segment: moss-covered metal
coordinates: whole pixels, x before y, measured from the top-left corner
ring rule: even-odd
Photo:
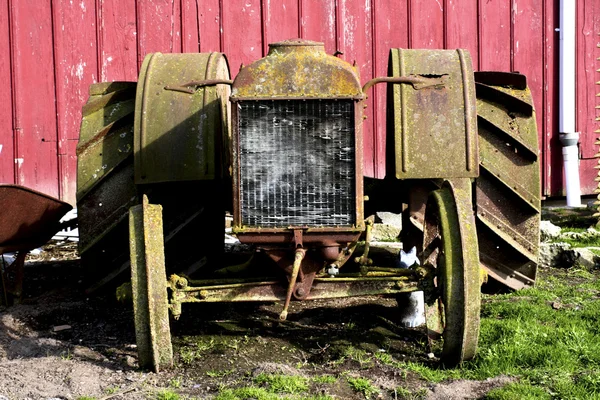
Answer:
[[[135,183],[140,184],[167,182],[218,179],[225,173],[226,154],[229,141],[228,104],[229,84],[219,84],[202,86],[194,90],[172,90],[190,82],[206,81],[225,82],[229,79],[228,65],[224,55],[220,53],[176,54],[153,53],[146,56],[141,68],[135,106],[134,140],[135,162]]]
[[[475,72],[481,174],[475,182],[476,212],[480,249],[480,260],[492,278],[513,289],[519,289],[532,286],[535,282],[539,251],[539,228],[541,212],[541,189],[536,118],[532,97],[527,85],[525,76],[513,73]]]
[[[481,279],[479,269],[478,247],[476,227],[472,209],[472,192],[470,178],[457,178],[445,182],[442,188],[431,193],[425,213],[423,252],[423,264],[435,267],[437,277],[436,284],[441,303],[430,295],[437,293],[432,289],[428,294],[429,306],[438,309],[428,313],[428,317],[437,316],[441,317],[441,321],[427,321],[432,326],[438,325],[443,326],[443,343],[442,359],[445,365],[452,366],[474,357],[477,347],[479,330],[480,296]]]
[[[133,92],[135,92],[136,84],[131,82],[96,83],[90,87],[90,97],[82,109],[82,120],[79,140],[77,148],[78,164],[77,175],[77,200],[81,199],[96,186],[133,152],[133,138],[132,133],[125,124],[119,122],[132,113],[134,106]]]
[[[166,275],[164,256],[164,243],[161,205],[150,205],[144,194],[142,204],[131,208],[129,221],[132,288],[137,346],[140,366],[144,368],[150,368],[156,372],[173,366],[173,354],[170,333]]]
[[[232,100],[251,98],[255,99],[259,98],[362,98],[363,95],[357,68],[336,57],[326,54],[323,43],[297,39],[274,43],[269,45],[269,52],[267,56],[241,69],[235,78],[232,90]]]
[[[407,77],[431,79],[439,79],[439,84],[421,86],[417,85],[399,84],[393,85],[388,96],[388,105],[392,119],[389,123],[393,133],[395,154],[395,166],[392,172],[397,179],[475,177],[479,174],[475,100],[475,90],[470,54],[463,50],[415,50],[391,49],[389,76],[394,77]]]
[[[254,282],[242,281],[229,283],[216,281],[204,282],[204,286],[194,286],[184,278],[176,276],[171,276],[169,283],[172,292],[170,300],[170,305],[173,316],[178,317],[181,313],[181,307],[182,303],[225,302],[273,301],[286,301],[286,287],[281,281],[265,280]],[[338,276],[334,278],[318,277],[314,279],[312,288],[305,300],[333,299],[358,296],[377,295],[390,295],[418,290],[420,284],[413,272],[412,274],[403,276]],[[186,284],[181,284],[183,279]]]
[[[112,82],[92,84],[89,90],[90,96],[82,111],[82,119],[79,140],[77,148],[77,200],[79,235],[79,251],[82,258],[82,262],[89,276],[106,275],[106,268],[113,268],[128,259],[127,222],[129,207],[139,203],[133,176],[133,118],[136,87],[136,82]]]

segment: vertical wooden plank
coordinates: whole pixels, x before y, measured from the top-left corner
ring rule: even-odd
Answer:
[[[444,15],[443,0],[431,0],[427,1],[413,0],[409,0],[410,26],[410,41],[409,46],[416,49],[420,48],[433,49],[439,49],[444,47]]]
[[[337,50],[336,15],[336,0],[322,0],[318,1],[304,0],[300,0],[301,25],[300,30],[302,38],[316,41],[323,42],[327,53],[332,54]]]
[[[200,52],[223,51],[222,42],[222,35],[221,30],[222,26],[221,9],[221,4],[222,0],[195,0],[197,4],[199,16],[198,16],[200,23],[199,28]],[[230,68],[232,65],[230,59]],[[237,69],[234,70],[237,74]]]
[[[541,150],[542,146],[541,140],[542,136],[543,123],[544,59],[544,14],[543,3],[532,0],[513,0],[513,21],[514,41],[512,46],[514,50],[514,70],[526,75],[528,85],[531,91],[536,112],[536,120],[538,128],[538,138]]]
[[[97,0],[98,51],[99,73],[99,81],[137,81],[138,65],[136,15],[135,2],[118,0]],[[143,59],[145,54],[138,56]]]
[[[16,162],[16,183],[41,191],[58,198],[57,137],[54,74],[53,66],[52,19],[51,6],[49,2],[34,3],[14,0],[10,2],[11,8],[11,43],[13,64],[15,125],[17,147]]]
[[[479,23],[480,29],[480,45],[479,54],[480,58],[479,65],[480,70],[487,71],[511,71],[511,1],[501,0],[479,0],[480,19]]]
[[[587,0],[578,0],[577,5],[576,61],[576,111],[577,131],[581,132],[580,141],[580,150],[583,158],[592,158],[597,151],[594,144],[595,116],[595,100],[597,88],[594,82],[598,81],[596,73],[597,66],[596,59],[596,53],[597,45],[600,41],[598,37],[600,30],[600,5],[597,1]]]
[[[9,9],[8,0],[0,0],[0,76],[3,77],[4,82],[0,87],[0,114],[0,182],[7,183],[14,183],[15,173],[15,159],[13,143],[12,86],[10,45],[9,36]]]
[[[299,7],[298,0],[263,0],[263,22],[264,50],[263,52],[266,56],[268,44],[298,37],[299,35],[299,15],[298,17]]]
[[[555,29],[559,24],[559,0],[544,0],[544,59],[543,106],[543,119],[541,128],[543,133],[542,144],[542,159],[543,163],[542,176],[542,192],[544,196],[561,195],[563,175],[562,170],[562,153],[558,135],[558,40],[559,36]]]
[[[181,41],[179,4],[179,0],[137,0],[137,29],[138,51],[139,55],[138,60],[138,68],[140,67],[146,54],[155,52],[174,53],[181,52]]]
[[[234,74],[237,74],[240,64],[248,65],[262,57],[263,48],[262,35],[262,21],[261,0],[229,0],[222,3],[223,43],[223,51],[228,57],[230,67]]]
[[[597,66],[596,57],[598,57],[596,50],[599,42],[598,33],[600,33],[600,5],[598,1],[588,0],[578,0],[577,5],[576,64],[576,128],[580,133],[580,150],[582,159],[593,159],[599,148],[595,144],[597,135],[593,133],[596,129],[596,99],[597,87],[594,83],[599,80],[596,72]],[[580,178],[582,194],[591,194],[598,184],[594,181],[597,175],[597,170],[593,169],[594,163],[592,163],[591,168],[580,168]],[[582,165],[586,163],[582,161]]]
[[[478,28],[478,12],[477,1],[446,0],[445,18],[446,22],[445,26],[446,48],[450,49],[459,48],[468,50],[471,55],[473,66],[476,71],[479,67],[478,62],[479,41]]]
[[[65,153],[58,155],[60,181],[59,183],[62,196],[62,200],[68,202],[75,207],[76,203],[77,161],[76,149],[78,141],[76,140],[68,140],[63,146]]]
[[[391,48],[408,48],[408,14],[407,3],[394,0],[378,0],[373,2],[374,32],[373,48],[374,60],[374,76],[387,76],[389,52]],[[385,177],[386,169],[386,125],[387,89],[385,84],[379,84],[374,87],[373,92],[367,94],[373,97],[375,117],[374,139],[375,177],[380,179]]]
[[[199,0],[175,0],[181,2],[180,8],[181,10],[181,28],[182,52],[192,52],[194,53],[199,52],[199,32],[200,28],[199,21]]]
[[[361,2],[350,0],[338,0],[338,11],[339,23],[338,28],[340,41],[339,46],[343,54],[342,58],[351,63],[356,63],[356,67],[360,76],[361,83],[365,83],[373,77],[373,54],[367,50],[373,48],[372,25],[372,12],[370,0],[365,0]],[[375,159],[376,153],[375,122],[373,106],[373,95],[371,94],[365,102],[367,107],[365,113],[367,119],[363,125],[364,176],[375,177]]]
[[[53,19],[56,86],[59,169],[59,186],[60,198],[74,204],[76,187],[76,169],[75,146],[68,142],[77,142],[79,135],[79,129],[81,118],[81,107],[87,99],[89,85],[94,82],[97,71],[96,26],[95,0],[83,0],[75,2],[68,0],[54,0],[52,4]]]

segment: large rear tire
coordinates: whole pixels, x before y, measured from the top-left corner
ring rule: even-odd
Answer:
[[[129,208],[138,203],[137,189],[134,183],[133,154],[133,139],[134,105],[137,85],[133,82],[96,83],[90,87],[90,96],[83,108],[79,142],[77,148],[78,161],[77,184],[77,202],[80,238],[79,249],[89,280],[95,283],[99,280],[106,278],[107,273],[121,269],[126,270],[129,262],[128,219]]]
[[[480,156],[480,175],[475,184],[476,216],[480,253],[480,262],[487,270],[490,277],[514,290],[534,285],[539,253],[539,232],[541,205],[540,174],[536,120],[532,97],[523,75],[510,73],[483,72],[475,74],[477,93],[477,106]]]
[[[539,252],[539,232],[541,204],[540,177],[537,128],[532,98],[523,75],[508,73],[487,72],[475,74],[477,93],[477,106],[480,164],[480,175],[474,183],[476,221],[481,265],[487,270],[489,277],[511,289],[519,289],[533,285],[535,281]],[[422,235],[425,205],[428,193],[441,185],[437,180],[416,180],[410,183],[408,194],[408,207],[403,213],[403,226],[402,237],[405,248],[419,247]]]

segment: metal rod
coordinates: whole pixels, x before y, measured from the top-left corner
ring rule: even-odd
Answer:
[[[168,90],[181,92],[189,94],[193,94],[201,87],[209,86],[213,86],[221,84],[232,85],[233,81],[232,80],[218,79],[208,79],[210,80],[195,81],[191,81],[187,83],[179,85],[168,85],[164,87],[164,90]]]
[[[370,80],[362,87],[363,94],[369,89],[376,84],[381,83],[411,84],[416,89],[415,85],[421,85],[421,87],[425,87],[434,86],[444,85],[444,79],[440,78],[430,78],[415,76],[402,76],[398,77],[382,77],[374,78]]]
[[[295,258],[292,272],[286,296],[284,307],[279,317],[281,321],[282,320],[286,320],[288,314],[288,310],[291,299],[295,286],[300,267],[305,254],[305,249],[298,248],[295,253]]]

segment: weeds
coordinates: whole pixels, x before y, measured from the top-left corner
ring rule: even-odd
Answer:
[[[337,378],[331,375],[320,375],[322,376],[317,376],[312,378],[312,381],[319,384],[331,384],[336,382],[337,380]]]
[[[251,387],[243,387],[245,388],[229,389],[225,389],[216,396],[214,400],[243,400],[247,399],[264,400],[281,400],[282,398],[280,395],[270,392],[263,388]],[[322,395],[297,396],[289,397],[290,396],[283,397],[283,399],[298,400],[333,400],[332,396]]]
[[[297,376],[290,376],[274,374],[260,374],[252,380],[254,384],[261,385],[260,387],[250,386],[232,389],[226,388],[221,390],[219,394],[215,397],[215,400],[242,400],[246,399],[267,400],[277,400],[281,399],[300,400],[334,400],[330,396],[322,394],[316,395],[305,395],[309,388],[309,379]]]
[[[169,380],[169,387],[174,388],[176,389],[181,387],[182,383],[182,382],[181,378],[171,378],[173,379]]]
[[[308,379],[300,376],[291,376],[275,374],[259,374],[254,380],[255,384],[265,385],[267,386],[267,390],[272,393],[283,393],[294,394],[306,392],[308,389]]]
[[[212,378],[219,378],[224,377],[230,375],[234,372],[235,372],[235,369],[229,369],[231,370],[217,371],[208,371],[206,372],[207,376],[208,376]]]
[[[68,351],[61,352],[60,356],[63,361],[68,361],[73,359],[73,354],[72,354],[70,349],[66,350]]]
[[[200,340],[190,345],[181,348],[180,353],[180,358],[184,364],[188,365],[201,358],[203,353],[213,350],[215,347],[215,339],[211,338],[207,340]]]
[[[105,392],[108,396],[109,395],[116,393],[120,390],[120,387],[118,386],[112,386],[107,388],[106,387]]]
[[[382,363],[388,365],[392,365],[394,361],[393,362],[393,358],[389,353],[381,352],[380,352],[375,354],[375,358],[379,360]]]
[[[350,386],[355,392],[362,393],[367,399],[378,392],[377,388],[373,386],[370,380],[363,378],[359,378],[347,377],[347,381]]]
[[[514,384],[509,384],[501,388],[492,389],[486,396],[486,400],[538,400],[551,399],[551,396],[542,389],[535,387],[528,383],[512,383]]]
[[[342,356],[340,359],[341,363],[347,359],[351,359],[359,363],[361,368],[366,368],[372,365],[372,358],[371,354],[361,349],[357,348],[353,346],[346,346],[343,351]]]
[[[394,399],[411,400],[421,400],[427,398],[427,390],[423,388],[419,389],[414,393],[407,389],[402,387],[397,387],[394,392]]]
[[[156,398],[156,400],[181,400],[181,397],[176,392],[166,389],[157,393]]]

